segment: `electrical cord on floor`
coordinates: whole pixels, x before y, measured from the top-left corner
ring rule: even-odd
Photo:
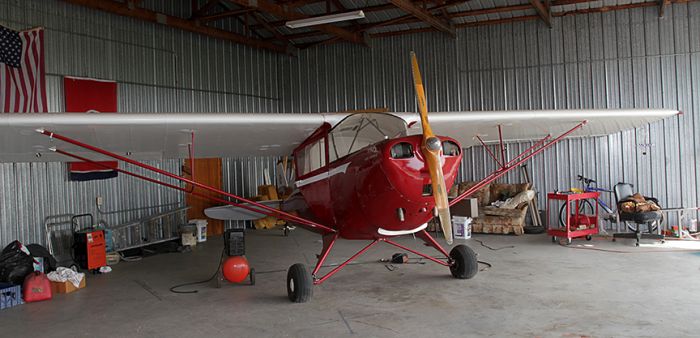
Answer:
[[[181,294],[189,294],[198,293],[198,290],[177,291],[175,289],[186,286],[201,284],[209,282],[216,278],[219,272],[219,270],[223,261],[225,249],[222,249],[221,256],[216,269],[212,276],[205,280],[194,282],[185,283],[173,286],[169,290],[174,293]]]
[[[489,249],[489,250],[496,251],[509,248],[515,248],[515,246],[511,245],[498,248],[494,248],[487,245],[482,241],[477,239],[473,239],[473,238],[471,239],[477,242],[481,244],[480,245]]]

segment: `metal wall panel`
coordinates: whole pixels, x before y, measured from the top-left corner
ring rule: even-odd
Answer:
[[[418,53],[424,73],[430,110],[543,109],[657,107],[682,109],[685,115],[636,130],[591,140],[567,140],[534,159],[529,165],[536,186],[542,192],[568,188],[578,173],[596,177],[604,187],[625,179],[661,198],[664,207],[696,206],[699,139],[694,131],[700,129],[700,101],[692,95],[700,90],[700,34],[700,3],[669,5],[664,19],[658,19],[655,7],[555,18],[552,30],[537,21],[462,29],[455,40],[437,32],[372,40],[372,49],[343,43],[304,50],[295,59],[185,32],[70,5],[57,1],[23,0],[0,0],[0,24],[19,29],[42,25],[46,30],[49,111],[63,111],[62,75],[71,75],[113,79],[119,81],[119,110],[126,113],[149,111],[290,112],[297,113],[385,107],[398,111],[416,110],[407,52],[414,50]],[[0,245],[14,239],[41,242],[44,217],[67,212],[94,211],[94,197],[105,196],[108,210],[182,201],[182,195],[124,177],[102,182],[81,183],[67,182],[63,163],[0,165]],[[224,189],[246,196],[255,194],[265,168],[274,176],[274,158],[224,159]],[[460,177],[466,180],[481,178],[496,167],[483,148],[466,149]],[[186,15],[190,9],[186,1],[146,0],[144,6],[176,15]],[[512,156],[532,143],[508,145],[508,154]],[[178,172],[179,160],[154,164]],[[115,222],[139,215],[127,214],[108,221]],[[519,173],[512,173],[506,180],[519,180]],[[235,22],[221,23],[239,30]]]
[[[56,0],[0,0],[0,24],[18,30],[39,26],[45,27],[48,108],[52,112],[64,111],[62,80],[64,75],[114,80],[118,82],[118,109],[120,113],[157,112],[280,112],[281,95],[286,75],[284,71],[286,56],[271,53],[166,27],[67,4]],[[114,179],[92,182],[68,182],[67,165],[60,163],[0,164],[0,246],[16,239],[26,242],[44,242],[43,224],[46,217],[67,213],[97,212],[95,198],[102,195],[106,201],[103,209],[112,211],[164,204],[183,203],[185,198],[179,192],[124,176]],[[247,196],[253,192],[262,179],[254,174],[267,159],[224,159],[224,175],[224,189]],[[147,0],[143,6],[171,14],[187,16],[191,8],[188,1]],[[104,218],[110,224],[120,223],[144,216],[148,211],[112,214]],[[180,172],[180,160],[171,160],[151,163],[156,166],[176,173]],[[245,175],[235,170],[247,170]]]
[[[700,165],[697,159],[700,141],[697,136],[700,101],[692,94],[700,91],[700,3],[669,5],[665,18],[659,18],[655,7],[555,18],[551,30],[539,22],[514,23],[458,30],[457,39],[450,39],[443,34],[429,33],[373,40],[372,49],[342,44],[302,51],[297,59],[289,59],[290,75],[293,85],[285,91],[284,111],[321,111],[368,108],[386,106],[395,111],[415,111],[415,101],[411,83],[408,52],[413,49],[417,52],[424,75],[430,110],[553,109],[598,108],[669,108],[682,110],[685,114],[650,126],[590,140],[573,139],[564,141],[531,162],[529,166],[536,185],[541,192],[565,189],[579,184],[574,180],[577,174],[598,178],[601,186],[610,187],[621,180],[633,183],[644,193],[659,196],[664,207],[696,207],[698,198],[697,175]],[[482,146],[465,150],[460,179],[469,180],[484,176],[495,167]],[[324,77],[324,91],[307,90],[319,81],[309,74],[311,70]],[[509,145],[508,154],[513,155],[532,143]],[[506,180],[519,180],[519,172],[507,176]],[[333,106],[324,103],[329,100],[335,100]],[[607,202],[613,197],[603,196]]]

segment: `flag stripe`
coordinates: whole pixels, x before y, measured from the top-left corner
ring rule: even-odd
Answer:
[[[7,49],[2,51],[7,55],[22,53],[17,67],[16,60],[9,60],[0,61],[0,106],[3,112],[47,112],[45,80],[45,61],[43,47],[43,28],[19,32],[14,32],[0,25],[0,38],[15,39],[15,44],[7,43]],[[19,34],[21,44],[17,46],[17,34]]]

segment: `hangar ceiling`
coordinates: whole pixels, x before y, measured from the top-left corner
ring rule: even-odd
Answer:
[[[173,11],[166,8],[155,8],[146,0],[63,0],[70,3],[165,25],[280,53],[291,53],[295,50],[342,42],[369,46],[372,39],[384,37],[433,31],[440,31],[454,37],[457,29],[461,28],[521,21],[538,20],[551,27],[551,18],[553,17],[645,7],[658,7],[659,17],[663,16],[667,5],[671,3],[691,2],[696,0],[476,0],[242,0],[175,0],[188,10]],[[366,14],[365,19],[293,29],[284,26],[287,21],[339,13],[361,10]],[[234,21],[240,29],[232,29],[230,25],[223,25],[222,21]]]

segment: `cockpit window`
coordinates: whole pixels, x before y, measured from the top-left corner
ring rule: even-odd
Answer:
[[[352,153],[377,142],[387,139],[405,136],[407,135],[407,126],[404,120],[391,114],[381,113],[365,113],[350,115],[335,126],[328,135],[330,162]]]

